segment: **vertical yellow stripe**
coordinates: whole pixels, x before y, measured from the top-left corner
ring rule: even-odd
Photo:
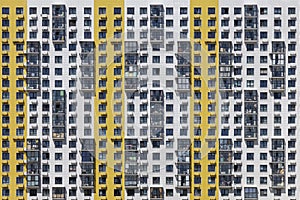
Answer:
[[[9,87],[2,87],[2,83],[0,84],[1,98],[2,98],[4,92],[9,92],[9,100],[2,100],[0,107],[1,115],[0,125],[1,123],[1,129],[6,128],[10,130],[10,136],[1,136],[1,145],[3,140],[9,140],[9,148],[3,148],[0,144],[1,158],[1,170],[4,163],[7,164],[11,167],[8,173],[0,171],[1,181],[3,176],[8,176],[10,180],[9,184],[1,184],[0,195],[2,199],[12,199],[17,198],[16,193],[16,189],[24,189],[23,198],[27,199],[26,189],[25,166],[24,167],[24,172],[17,172],[15,166],[23,164],[26,159],[24,148],[16,148],[16,140],[23,140],[26,146],[26,134],[27,113],[26,115],[27,108],[25,88],[26,82],[23,75],[16,75],[16,68],[23,68],[25,74],[25,65],[24,67],[25,58],[24,51],[16,51],[16,43],[24,43],[24,50],[26,50],[26,40],[27,34],[26,30],[27,2],[24,0],[14,1],[8,0],[1,0],[1,8],[8,7],[9,9],[9,14],[3,14],[1,9],[1,20],[5,19],[9,20],[9,27],[5,27],[1,26],[0,36],[1,40],[1,44],[9,44],[9,51],[2,51],[2,47],[0,47],[0,52],[1,56],[9,56],[9,64],[2,63],[2,58],[0,61],[2,68],[7,67],[9,68],[9,75],[4,75],[0,72],[1,82],[4,80],[9,80]],[[24,136],[16,136],[16,128],[24,128]],[[24,31],[24,35],[23,39],[16,39],[16,31]],[[17,184],[15,178],[22,175],[24,178],[24,184]],[[23,19],[24,23],[22,27],[16,27],[16,19]],[[4,197],[2,193],[3,188],[9,188],[9,197]],[[9,39],[2,39],[2,31],[9,31]],[[24,108],[23,112],[17,112],[16,107],[17,104],[23,104]],[[7,116],[11,119],[8,124],[2,124],[2,118],[2,117]],[[9,152],[9,160],[2,160],[2,152]],[[2,111],[2,105],[5,103],[9,104],[9,112]],[[24,56],[24,62],[20,63],[16,63],[16,56]],[[24,160],[17,160],[16,154],[24,152]],[[23,124],[16,124],[16,118],[16,117],[24,117]],[[23,87],[16,87],[16,80],[23,80]],[[23,99],[18,99],[17,101],[16,94],[18,92],[23,92]],[[16,8],[23,8],[23,14],[16,14]]]
[[[95,105],[95,122],[96,160],[95,193],[95,199],[124,199],[124,176],[123,172],[114,172],[114,165],[118,163],[120,164],[124,162],[114,160],[114,153],[118,151],[123,153],[124,146],[122,141],[122,147],[119,151],[114,149],[114,140],[119,139],[124,140],[124,131],[123,129],[124,125],[122,120],[122,132],[121,137],[114,136],[114,128],[120,127],[114,124],[114,116],[121,115],[123,119],[123,113],[115,113],[113,108],[114,104],[118,102],[122,104],[122,110],[124,107],[124,99],[114,100],[114,92],[118,91],[122,93],[122,90],[114,89],[114,80],[118,80],[122,81],[122,89],[123,87],[123,83],[122,78],[124,74],[123,69],[124,59],[122,54],[122,76],[114,76],[114,68],[119,65],[114,63],[114,57],[116,54],[113,43],[118,41],[123,43],[124,21],[124,4],[123,0],[117,0],[113,1],[94,1],[94,14],[95,12],[94,24],[95,30],[94,30],[96,50],[95,59],[96,63],[95,68],[96,76],[95,84],[96,88]],[[114,20],[118,18],[122,20],[122,34],[121,39],[118,40],[114,39],[114,31],[120,31],[120,28],[114,27]],[[105,66],[102,64],[98,64],[98,58],[102,55],[106,55],[106,75],[99,75],[99,68]],[[99,112],[98,107],[99,103],[106,103],[107,105],[106,112]],[[99,116],[107,116],[106,125],[99,125],[98,120]],[[107,131],[106,136],[99,136],[98,131],[99,127],[106,127]],[[107,162],[99,161],[99,152],[107,152],[106,161]],[[106,100],[99,100],[98,92],[107,91]],[[99,51],[99,44],[107,42],[106,53]],[[106,185],[100,185],[98,181],[100,176],[107,176]],[[122,192],[122,197],[114,197],[114,189],[121,188]],[[99,140],[106,140],[106,150],[103,149],[99,149]],[[114,184],[114,176],[122,176],[122,184]],[[106,19],[106,28],[100,28],[98,23],[100,19]],[[99,173],[99,165],[106,164],[107,168],[106,172]],[[107,80],[106,88],[99,87],[98,82],[100,80]],[[106,189],[106,197],[99,197],[99,189]],[[114,10],[115,6],[121,8],[121,15],[114,15]],[[99,39],[98,34],[100,32],[106,32],[106,39]],[[106,8],[106,14],[99,14],[98,11],[99,7]]]

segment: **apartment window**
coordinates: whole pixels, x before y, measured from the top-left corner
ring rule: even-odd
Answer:
[[[254,172],[254,165],[247,165],[246,170],[247,168],[247,172]]]
[[[180,10],[180,14],[187,14],[187,8],[185,7],[181,7]]]
[[[268,25],[268,21],[266,20],[260,20],[260,27],[267,27]]]
[[[274,26],[278,26],[281,27],[281,20],[279,19],[275,19],[274,22]]]
[[[267,184],[267,177],[260,177],[260,184]]]
[[[9,13],[9,8],[7,7],[3,7],[2,10],[2,14],[4,14],[8,15]]]
[[[229,14],[229,8],[225,7],[227,8],[222,7],[221,10],[221,14]]]
[[[296,20],[288,20],[288,27],[295,26],[296,26]]]
[[[240,14],[241,14],[241,8],[239,7],[235,7],[234,9],[234,13],[235,15]]]
[[[90,8],[84,8],[84,14],[91,14],[92,13],[92,9]]]
[[[91,39],[91,34],[92,36],[91,32],[84,32],[84,38],[87,39]]]
[[[2,26],[5,27],[9,27],[9,20],[3,19],[2,22]]]
[[[281,31],[274,31],[274,38],[276,39],[280,39],[281,37]]]
[[[166,15],[173,15],[173,8],[167,7],[166,10]]]
[[[288,184],[295,184],[296,181],[294,180],[297,178],[293,177],[288,177]]]
[[[35,7],[30,7],[29,10],[29,14],[37,14],[37,8]]]
[[[76,8],[74,7],[70,7],[69,10],[69,14],[76,14]]]
[[[254,68],[248,68],[247,71],[247,75],[254,75]]]
[[[248,161],[249,160],[254,160],[254,153],[247,153],[246,157]]]
[[[221,32],[221,38],[224,39],[228,39],[229,37],[229,32],[225,31],[226,32]]]
[[[215,14],[215,8],[208,8],[208,14]]]
[[[266,32],[260,32],[260,39],[264,39],[268,38],[268,33]]]
[[[208,32],[208,38],[215,38],[215,32]],[[200,37],[201,39],[201,35],[200,33]]]
[[[296,14],[296,8],[292,7],[289,7],[288,10],[288,14]]]
[[[281,15],[281,8],[277,7],[275,7],[274,10],[274,14],[278,14]]]
[[[140,11],[141,16],[143,14],[147,14],[147,8],[146,7],[142,7],[141,6]]]
[[[117,15],[121,14],[121,8],[117,7],[115,8],[114,9],[114,14]]]
[[[295,51],[296,49],[296,44],[288,44],[288,51]]]
[[[132,20],[127,20],[127,26],[130,27],[134,27],[135,26],[134,23],[136,21]]]
[[[291,39],[295,39],[296,37],[296,32],[292,31],[294,32],[288,32],[288,38]]]
[[[201,8],[199,7],[195,7],[194,10],[194,14],[201,14]]]
[[[186,20],[180,20],[180,27],[184,27],[187,26],[188,21]]]
[[[102,7],[98,8],[98,14],[106,14],[106,9],[107,8]]]
[[[134,8],[132,7],[128,7],[127,10],[127,14],[135,15],[134,14]]]

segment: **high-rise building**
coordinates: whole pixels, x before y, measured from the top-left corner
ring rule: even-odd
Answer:
[[[297,136],[299,120],[297,116],[299,93],[297,78],[299,71],[296,67],[300,60],[296,53],[299,47],[297,30],[299,26],[297,22],[300,8],[298,1],[229,1],[219,0],[219,7],[219,82],[219,109],[219,192],[220,199],[296,199],[299,195],[299,179],[296,174],[299,170],[299,156],[296,151],[298,142]]]
[[[299,181],[296,174],[299,170],[297,148],[297,101],[298,97],[296,77],[298,73],[297,40],[297,20],[300,7],[298,1],[229,1],[221,0],[203,1],[187,0],[145,1],[127,0],[101,1],[47,0],[43,1],[27,0],[12,1],[2,0],[0,4],[1,28],[0,34],[1,76],[0,92],[1,100],[0,191],[1,199],[56,200],[96,199],[177,200],[282,199],[293,200],[297,198]]]

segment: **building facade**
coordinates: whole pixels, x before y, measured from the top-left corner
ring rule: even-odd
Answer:
[[[229,3],[225,1],[219,1],[219,87],[220,105],[219,120],[219,158],[219,191],[220,199],[295,199],[299,196],[298,181],[296,174],[299,170],[298,161],[300,156],[296,153],[297,145],[297,136],[299,120],[297,116],[298,83],[295,79],[299,73],[297,66],[299,60],[297,53],[298,46],[297,39],[299,8],[298,2],[268,1],[263,2],[257,1],[233,1]]]
[[[297,22],[299,6],[295,0],[288,2],[269,0],[265,2],[248,2],[216,0],[211,1],[177,0],[138,2],[133,0],[95,1],[50,0],[37,2],[33,0],[10,1],[4,0],[0,3],[1,27],[1,106],[1,184],[0,195],[2,199],[81,199],[85,200],[92,199],[176,199],[181,200],[224,199],[296,199],[298,194],[297,163],[297,96]]]

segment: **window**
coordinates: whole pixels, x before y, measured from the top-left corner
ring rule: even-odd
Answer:
[[[296,14],[296,8],[292,7],[293,8],[288,8],[288,14]]]
[[[180,14],[187,14],[187,8],[185,7],[181,7],[180,10]]]
[[[114,9],[114,13],[115,15],[120,14],[121,14],[121,8],[117,7],[115,8]]]
[[[215,8],[208,8],[208,14],[215,14]]]
[[[92,12],[92,9],[90,8],[84,8],[84,14],[89,14],[89,16]]]
[[[127,14],[131,14],[134,15],[134,8],[132,7],[128,7],[127,10]]]
[[[106,8],[101,7],[99,8],[98,9],[98,14],[106,14]]]
[[[235,15],[240,14],[241,14],[241,8],[237,7],[234,8],[234,13]]]
[[[147,8],[146,7],[142,7],[141,6],[140,11],[141,16],[143,14],[147,14]]]
[[[274,14],[278,14],[281,15],[281,8],[277,7],[275,7],[274,10]]]
[[[194,14],[201,14],[201,8],[197,7],[195,7],[194,10]]]
[[[2,26],[4,27],[8,27],[10,23],[9,24],[9,20],[3,19],[2,22]]]
[[[267,27],[268,25],[268,21],[266,20],[260,20],[260,27]]]
[[[69,14],[76,14],[76,8],[74,7],[70,7],[69,10]]]
[[[29,10],[29,14],[37,14],[37,8],[35,7],[30,7]]]
[[[173,15],[173,8],[167,7],[166,10],[166,15]]]
[[[225,7],[221,8],[221,14],[229,14],[229,8],[223,8]]]

